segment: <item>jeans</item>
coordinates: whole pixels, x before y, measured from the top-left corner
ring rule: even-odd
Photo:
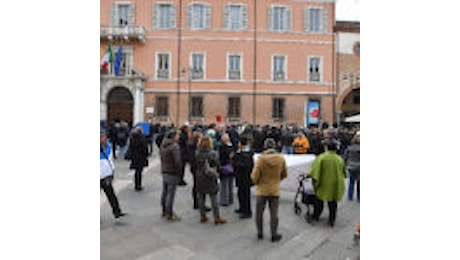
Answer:
[[[163,208],[163,213],[171,216],[174,214],[173,211],[173,207],[175,196],[177,186],[180,180],[180,176],[170,175],[172,174],[163,173],[163,188],[161,200],[162,210]]]
[[[263,215],[265,208],[266,203],[268,200],[268,203],[270,211],[270,224],[271,234],[272,236],[277,235],[278,223],[278,213],[279,201],[279,197],[273,196],[256,196],[256,215],[255,220],[258,234],[263,234]]]
[[[233,190],[234,176],[228,176],[226,177],[221,177],[220,180],[221,187],[220,192],[220,204],[226,206],[232,204],[233,204]]]
[[[121,214],[121,210],[120,209],[118,200],[114,192],[111,179],[114,176],[109,176],[105,178],[100,180],[100,189],[102,189],[106,195],[109,202],[112,208],[112,212],[115,217]]]
[[[282,152],[284,154],[293,154],[293,147],[289,145],[283,145]]]
[[[252,215],[251,204],[251,200],[250,187],[238,187],[238,198],[240,207],[239,208],[241,212],[242,215],[246,215],[247,216]]]
[[[219,208],[217,201],[217,193],[213,193],[215,194],[209,194],[209,195],[211,199],[211,205],[213,213],[214,218],[216,218],[220,217]],[[197,194],[199,207],[200,209],[201,216],[203,216],[206,214],[205,207],[205,193],[198,192]]]
[[[348,199],[351,200],[353,199],[353,195],[354,191],[355,181],[357,184],[357,200],[359,203],[360,199],[360,171],[358,170],[356,171],[349,171],[349,180],[348,195]]]

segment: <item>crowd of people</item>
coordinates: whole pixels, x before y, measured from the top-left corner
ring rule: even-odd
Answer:
[[[142,191],[142,171],[148,164],[148,156],[152,154],[154,144],[159,150],[163,185],[161,199],[162,217],[169,221],[180,221],[181,217],[174,211],[174,203],[177,186],[187,185],[184,179],[185,168],[188,163],[193,179],[192,198],[193,208],[199,210],[201,224],[208,221],[207,212],[212,211],[215,225],[227,223],[225,219],[220,215],[219,206],[226,207],[234,204],[234,188],[236,183],[238,206],[235,212],[239,214],[241,219],[250,219],[253,215],[251,204],[251,187],[255,186],[256,207],[255,218],[258,239],[263,239],[263,213],[266,203],[269,203],[270,218],[271,242],[281,241],[282,235],[277,232],[280,183],[288,174],[286,162],[283,154],[315,154],[316,158],[309,173],[312,178],[318,202],[315,206],[313,219],[318,220],[323,208],[323,203],[327,202],[329,207],[329,225],[334,226],[337,209],[337,201],[341,200],[345,189],[345,177],[349,177],[348,199],[352,201],[355,184],[357,188],[357,201],[359,202],[360,183],[359,156],[359,132],[356,128],[324,124],[320,127],[316,126],[302,128],[295,125],[271,126],[254,126],[249,124],[241,125],[222,126],[214,123],[207,125],[184,125],[178,128],[173,125],[151,124],[147,132],[139,125],[131,127],[126,122],[115,122],[101,130],[101,189],[105,192],[112,207],[114,216],[118,218],[125,215],[121,210],[112,186],[114,159],[119,158],[131,160],[130,169],[134,169],[134,190]],[[207,207],[205,202],[206,196],[210,197],[211,207]],[[260,154],[257,161],[253,160],[255,152]]]

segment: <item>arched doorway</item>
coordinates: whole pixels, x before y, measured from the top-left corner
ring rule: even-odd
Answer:
[[[108,122],[117,121],[122,120],[128,122],[133,122],[133,109],[134,103],[133,96],[127,88],[121,87],[115,87],[108,93],[107,102],[107,109],[108,113],[107,116]]]
[[[343,92],[339,97],[338,104],[338,108],[340,112],[341,110],[340,118],[341,122],[345,118],[353,115],[360,114],[360,88],[361,87],[357,86],[354,88],[350,88]]]

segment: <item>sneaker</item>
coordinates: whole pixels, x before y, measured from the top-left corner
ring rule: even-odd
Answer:
[[[216,225],[221,224],[223,224],[227,222],[226,220],[220,217],[215,218],[215,221],[214,221]]]
[[[182,180],[177,184],[180,186],[185,186],[188,184],[183,180]]]
[[[164,212],[162,214],[162,218],[167,218],[168,216],[168,214]]]
[[[211,210],[211,208],[206,206],[204,208],[205,213],[206,212],[212,211]]]
[[[263,235],[264,234],[260,233],[257,235],[258,240],[262,240],[263,239]]]
[[[167,220],[175,222],[177,221],[181,221],[181,218],[178,216],[174,214],[173,215],[169,215],[167,218]]]
[[[280,234],[275,234],[277,235],[272,235],[271,242],[277,242],[281,240],[282,239],[282,235]]]

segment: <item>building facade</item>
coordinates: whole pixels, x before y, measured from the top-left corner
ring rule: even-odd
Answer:
[[[113,61],[106,69],[101,69],[101,119],[108,120],[122,119],[135,122],[150,120],[154,122],[181,124],[185,122],[198,123],[222,122],[227,123],[282,124],[295,123],[302,125],[309,123],[307,117],[308,102],[319,104],[319,122],[335,122],[336,62],[334,25],[335,0],[260,0],[256,1],[244,0],[101,0],[101,58],[110,44],[115,59],[121,44],[120,68],[116,77]]]
[[[337,43],[337,72],[338,70],[337,83],[337,99],[336,101],[338,120],[343,121],[345,117],[353,115],[360,114],[360,22],[344,21],[337,21],[335,27]]]

